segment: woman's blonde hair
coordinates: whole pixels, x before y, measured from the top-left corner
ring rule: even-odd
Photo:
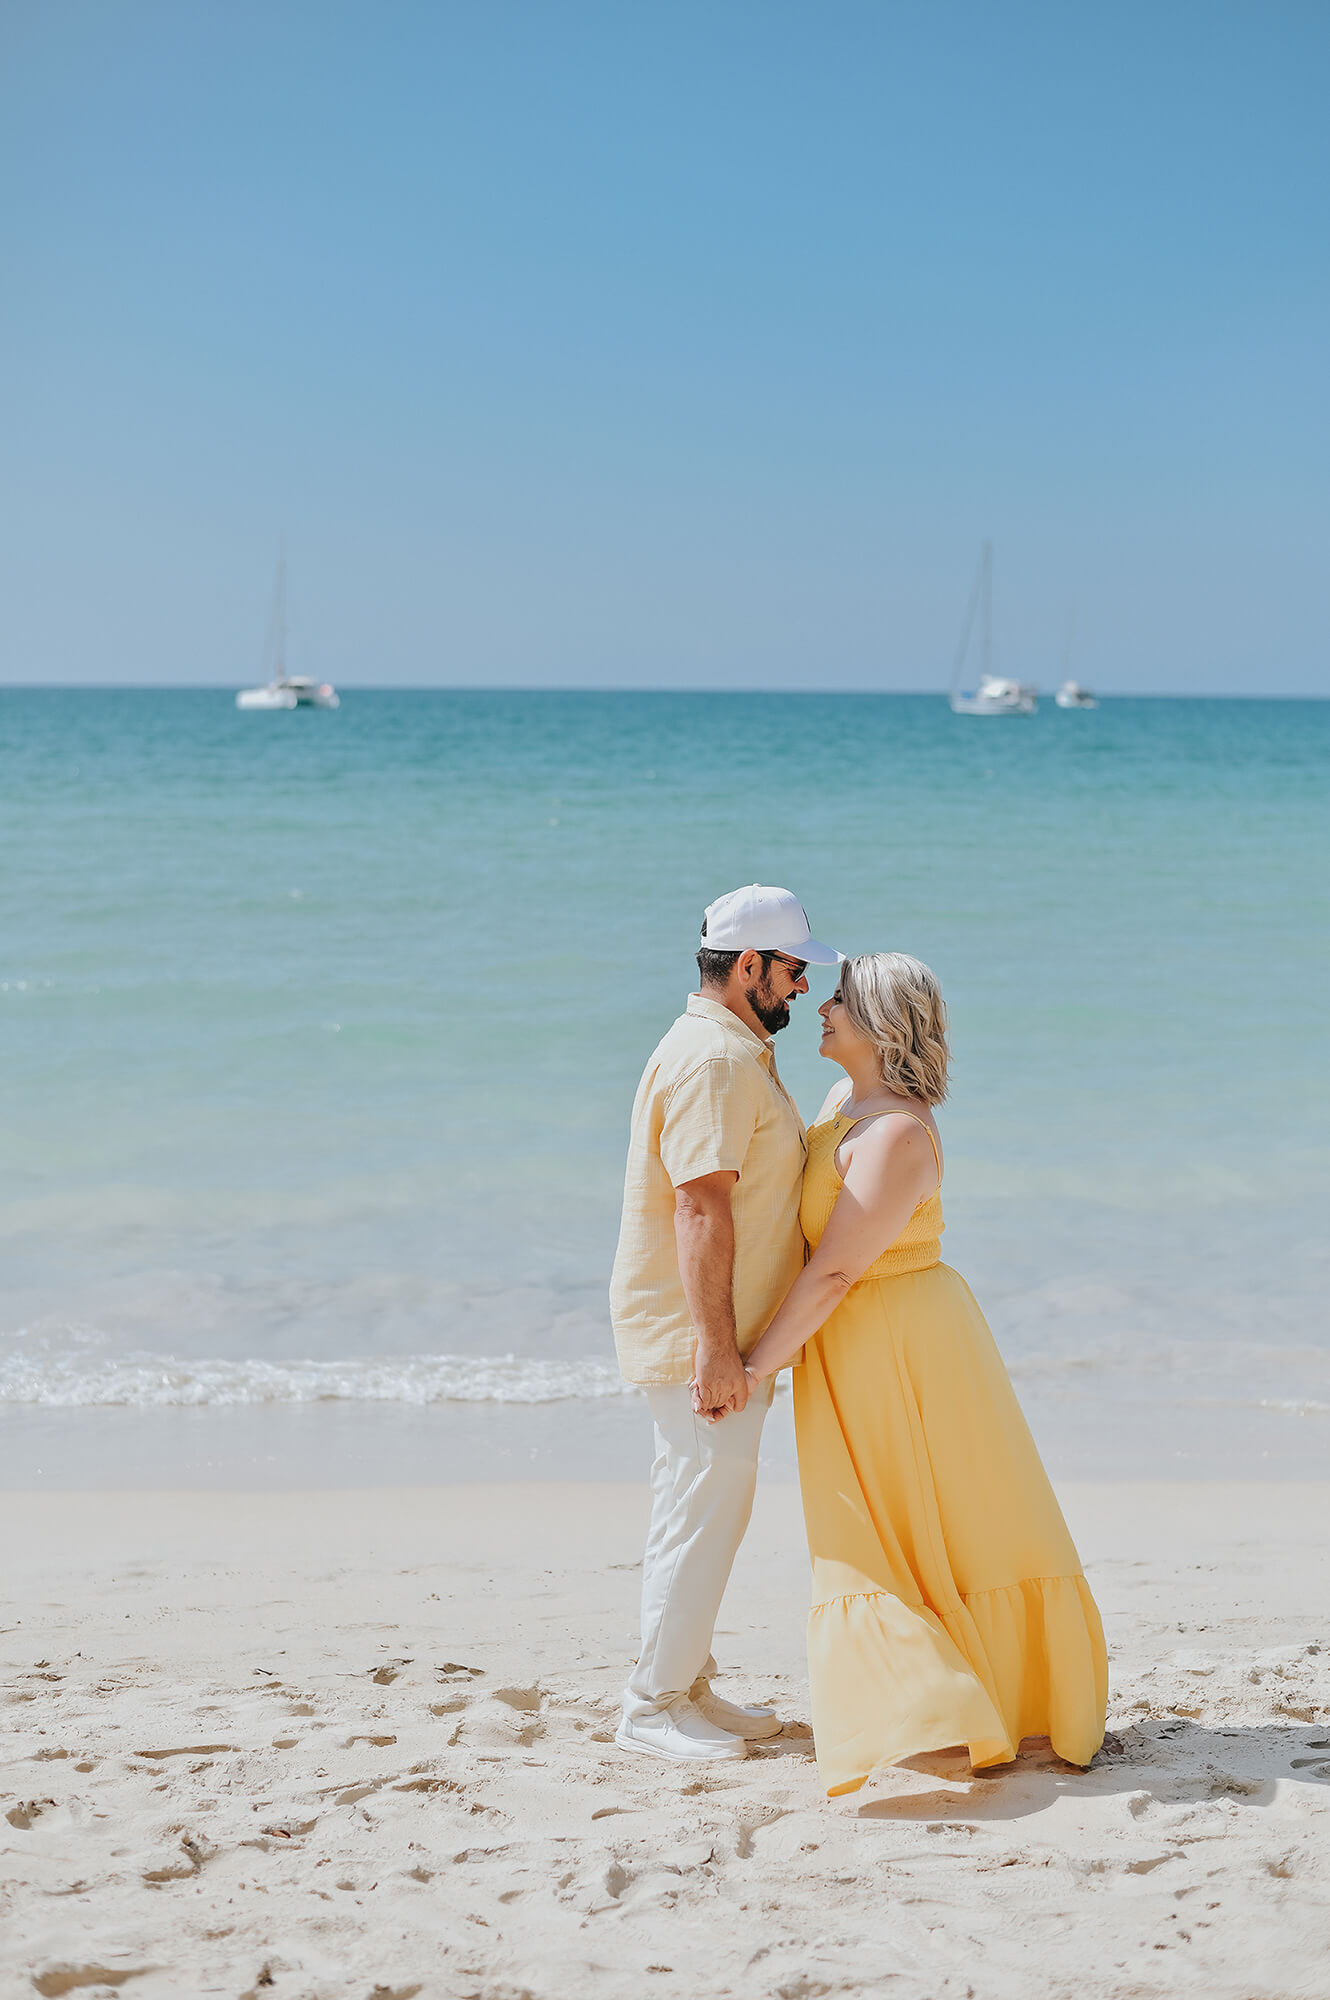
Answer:
[[[946,1099],[949,1058],[947,1012],[935,974],[920,961],[899,952],[862,953],[844,962],[840,969],[840,993],[847,1013],[855,1028],[877,1046],[884,1082],[889,1090],[935,1105]]]

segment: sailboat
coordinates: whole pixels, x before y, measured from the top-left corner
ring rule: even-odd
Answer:
[[[992,542],[984,542],[979,567],[971,593],[953,672],[949,701],[952,711],[957,714],[992,716],[1034,714],[1037,709],[1037,686],[994,674],[991,667]],[[978,689],[973,693],[962,693],[960,687],[977,611],[981,611],[981,674]]]
[[[340,706],[339,698],[331,683],[316,683],[311,677],[288,675],[285,669],[286,633],[286,566],[284,544],[279,550],[273,597],[264,651],[264,665],[271,675],[265,685],[239,691],[236,696],[236,707],[246,710],[289,710],[301,707],[335,709]]]
[[[1098,702],[1094,695],[1069,675],[1071,661],[1074,630],[1074,620],[1069,617],[1063,660],[1064,679],[1055,696],[1056,705],[1061,709],[1097,709]]]

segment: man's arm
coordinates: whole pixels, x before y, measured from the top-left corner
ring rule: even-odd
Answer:
[[[678,1185],[675,1190],[675,1230],[680,1276],[696,1339],[694,1372],[695,1406],[701,1411],[742,1410],[748,1398],[749,1385],[737,1344],[733,1297],[734,1235],[731,1195],[739,1175],[733,1171],[717,1171]]]

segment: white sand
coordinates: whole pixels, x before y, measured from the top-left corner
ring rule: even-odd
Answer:
[[[0,1533],[15,1580],[3,1616],[0,1992],[313,2000],[737,1996],[779,2000],[862,1993],[907,2000],[1029,2000],[1194,1994],[1210,2000],[1321,2000],[1330,1995],[1330,1570],[1325,1541],[1330,1485],[1068,1487],[1063,1494],[1110,1632],[1115,1746],[1084,1776],[1034,1744],[1011,1772],[972,1779],[956,1754],[883,1775],[855,1799],[825,1801],[811,1759],[801,1652],[806,1570],[794,1491],[768,1485],[721,1622],[730,1690],[775,1701],[792,1726],[742,1764],[695,1772],[624,1755],[608,1740],[633,1635],[644,1491],[618,1486],[469,1487],[317,1494],[79,1494],[0,1497]]]

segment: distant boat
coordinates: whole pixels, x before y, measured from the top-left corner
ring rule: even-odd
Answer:
[[[286,570],[284,547],[279,552],[272,604],[264,653],[264,665],[271,676],[265,685],[239,691],[236,696],[236,707],[245,710],[291,710],[300,707],[335,709],[340,706],[339,698],[332,684],[315,682],[311,677],[288,675],[285,669],[286,632],[285,588]]]
[[[949,699],[951,710],[957,714],[992,716],[1034,714],[1037,709],[1037,685],[994,674],[991,669],[992,544],[985,541],[976,578],[972,589],[954,668]],[[968,654],[977,610],[981,613],[981,673],[977,690],[973,693],[961,692],[960,683]]]
[[[1069,616],[1063,654],[1062,668],[1064,679],[1055,696],[1056,705],[1063,709],[1097,709],[1098,701],[1090,691],[1081,687],[1079,683],[1070,676],[1074,634],[1074,614]]]

